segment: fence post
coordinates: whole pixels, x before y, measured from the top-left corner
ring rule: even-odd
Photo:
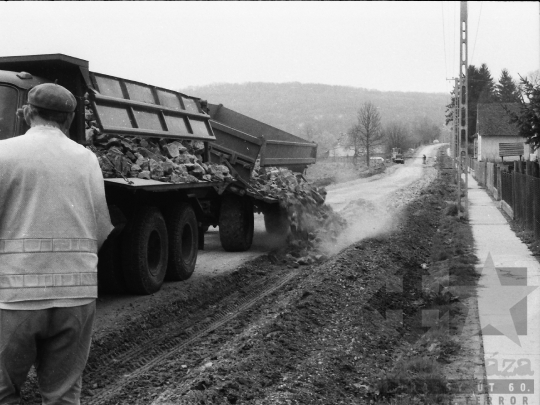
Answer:
[[[528,231],[534,231],[533,220],[533,197],[532,188],[533,184],[532,179],[532,162],[528,160],[525,161],[524,192],[524,198],[523,205],[525,209],[525,229]]]
[[[496,199],[501,201],[502,197],[502,187],[501,172],[501,168],[499,164],[495,162],[494,167],[494,172],[496,181],[494,182],[494,186],[497,190],[497,194]]]
[[[540,239],[540,178],[539,180],[540,174],[539,166],[537,162],[532,162],[531,165],[532,187],[533,203],[533,227],[534,235],[535,239]]]
[[[519,216],[520,218],[519,211],[519,174],[520,166],[518,161],[514,161],[513,164],[514,169],[512,176],[512,183],[513,187],[512,188],[513,194],[512,203],[512,207],[514,214],[514,219],[519,222]]]

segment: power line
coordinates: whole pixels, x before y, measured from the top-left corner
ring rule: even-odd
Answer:
[[[441,2],[442,18],[443,36],[444,50],[445,68],[445,77],[448,77],[447,70],[446,48],[445,34],[444,15],[444,2]]]
[[[456,48],[456,41],[455,43],[456,35],[456,6],[457,2],[453,2],[454,8],[454,22],[453,27],[454,25],[454,37],[453,35],[454,40],[453,51],[454,49],[453,55],[452,66],[456,67],[455,66],[455,62]]]
[[[478,37],[478,33],[480,20],[482,10],[483,2],[480,2],[480,10],[477,25],[477,29],[475,37],[475,41],[474,43],[472,55],[471,60],[471,64],[472,64],[474,56],[474,54],[476,43]]]

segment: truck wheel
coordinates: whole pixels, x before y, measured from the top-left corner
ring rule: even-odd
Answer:
[[[289,233],[290,227],[290,222],[288,218],[285,210],[280,207],[277,209],[272,209],[264,212],[264,218],[265,228],[268,233],[278,235],[285,235]]]
[[[251,199],[231,194],[223,195],[219,219],[219,234],[222,247],[227,251],[247,251],[251,246],[253,238],[254,224],[253,203]]]
[[[160,289],[166,275],[168,255],[168,238],[166,225],[162,215],[156,207],[145,207],[138,208],[125,231],[122,243],[122,265],[127,288],[132,293],[147,295],[154,293]]]
[[[187,203],[182,203],[168,209],[165,216],[167,224],[169,247],[168,265],[166,275],[166,280],[177,281],[186,280],[192,276],[196,264],[198,249],[198,222],[193,208]]]

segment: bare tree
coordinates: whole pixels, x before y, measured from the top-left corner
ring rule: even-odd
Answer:
[[[383,137],[381,129],[381,122],[380,115],[376,106],[369,101],[364,103],[357,113],[357,123],[350,128],[347,133],[347,146],[354,151],[354,163],[360,155],[365,152],[366,156],[366,163],[369,168],[370,162],[370,155],[371,151],[374,147],[379,146],[383,143]]]
[[[392,122],[384,126],[382,133],[384,137],[387,151],[391,151],[393,147],[394,148],[399,148],[403,151],[410,147],[411,143],[410,134],[407,128],[404,124],[396,122]]]
[[[530,72],[526,75],[525,79],[527,79],[527,81],[534,85],[539,85],[540,83],[540,69],[537,69],[537,70]]]

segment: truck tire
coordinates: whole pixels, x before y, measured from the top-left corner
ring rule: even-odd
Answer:
[[[197,259],[198,247],[199,240],[198,235],[199,232],[197,219],[194,211],[190,204],[185,202],[169,208],[165,213],[165,217],[167,225],[169,254],[168,257],[168,265],[166,273],[166,279],[172,281],[181,281],[189,279],[194,271]]]
[[[158,291],[162,285],[167,271],[168,251],[168,238],[166,225],[162,215],[156,207],[143,206],[138,208],[133,217],[129,222],[122,241],[122,266],[127,288],[129,292],[137,294],[148,295]]]
[[[276,235],[287,235],[290,229],[290,222],[288,219],[286,211],[282,208],[278,206],[278,210],[273,208],[265,212],[264,213],[264,218],[265,228],[268,233]]]
[[[253,203],[251,199],[246,197],[242,197],[232,194],[225,194],[222,199],[219,220],[219,232],[221,244],[224,250],[232,252],[245,251],[250,248],[253,240],[254,224]]]

